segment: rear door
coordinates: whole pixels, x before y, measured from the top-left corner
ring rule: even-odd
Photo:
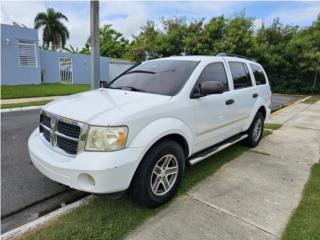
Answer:
[[[221,94],[214,94],[201,97],[193,100],[195,104],[193,108],[195,116],[195,151],[198,151],[221,141],[233,135],[233,120],[235,116],[233,105],[227,105],[225,102],[232,98],[232,94],[230,90],[230,83],[227,76],[225,63],[222,61],[209,63],[205,66],[196,83],[193,89],[193,93],[198,93],[200,90],[199,85],[205,81],[218,81],[224,83],[225,91]]]
[[[232,92],[233,92],[234,108],[236,113],[236,117],[234,119],[234,132],[237,133],[244,131],[245,126],[248,121],[256,100],[258,96],[254,87],[254,83],[251,77],[249,70],[249,66],[245,60],[237,60],[239,59],[234,60],[234,58],[228,59],[227,57],[226,61],[227,60],[233,82],[233,88]]]

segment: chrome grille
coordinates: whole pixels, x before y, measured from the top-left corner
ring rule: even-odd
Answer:
[[[84,144],[83,142],[85,138],[81,137],[82,141],[79,141],[81,135],[84,134],[85,136],[86,128],[84,124],[71,120],[50,114],[46,112],[42,111],[40,116],[40,120],[39,129],[43,136],[46,141],[50,142],[53,147],[56,147],[61,149],[65,152],[69,154],[77,154],[80,149],[79,148],[83,148]]]

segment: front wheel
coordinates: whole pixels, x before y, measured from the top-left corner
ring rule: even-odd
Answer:
[[[263,134],[264,124],[264,117],[262,113],[261,112],[257,112],[247,132],[248,136],[244,141],[245,145],[246,145],[250,147],[254,147],[258,145],[261,139]]]
[[[176,142],[171,140],[167,140],[159,143],[154,146],[147,152],[135,174],[130,188],[131,196],[141,205],[150,208],[155,208],[171,199],[176,192],[181,181],[185,164],[184,153],[182,147]]]

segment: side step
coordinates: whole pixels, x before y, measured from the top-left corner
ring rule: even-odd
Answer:
[[[199,162],[216,153],[248,137],[248,135],[247,134],[243,134],[241,135],[237,135],[224,141],[219,144],[213,146],[199,152],[190,157],[188,160],[189,165],[193,165]]]

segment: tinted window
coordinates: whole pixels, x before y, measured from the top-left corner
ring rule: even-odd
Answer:
[[[200,76],[198,82],[200,84],[205,81],[217,81],[221,82],[224,86],[225,87],[225,91],[228,91],[229,89],[226,73],[223,63],[211,63],[205,67]]]
[[[231,71],[234,83],[234,89],[238,89],[252,86],[252,84],[249,72],[247,67],[246,64],[237,62],[230,62],[229,64]]]
[[[138,91],[157,94],[173,96],[182,88],[196,67],[198,63],[197,61],[181,60],[154,60],[145,62],[132,69],[128,72],[118,78],[110,84],[110,88],[122,88],[127,90]]]
[[[258,65],[254,64],[250,64],[251,68],[253,72],[256,83],[256,85],[259,85],[266,84],[266,79],[262,68]]]

